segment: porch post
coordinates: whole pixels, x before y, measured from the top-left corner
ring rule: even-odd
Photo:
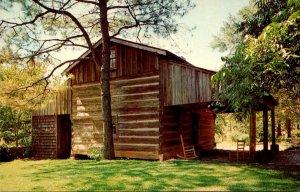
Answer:
[[[275,111],[273,108],[271,111],[271,121],[272,137],[272,141],[271,150],[274,151],[279,151],[279,145],[276,145],[276,141],[275,130]]]
[[[263,149],[266,153],[268,150],[268,111],[266,107],[263,110]]]
[[[276,144],[275,135],[275,114],[274,110],[275,109],[271,110],[271,122],[272,136],[272,145],[275,145]]]
[[[252,109],[251,108],[250,121],[250,132],[249,130],[250,141],[249,152],[250,160],[254,160],[256,151],[256,112]]]

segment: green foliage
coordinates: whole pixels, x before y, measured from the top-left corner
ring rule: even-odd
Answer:
[[[9,106],[16,110],[31,110],[36,108],[46,100],[52,93],[48,86],[46,87],[47,82],[43,81],[39,81],[45,75],[46,69],[46,65],[35,62],[26,62],[25,58],[15,61],[16,57],[12,51],[13,50],[1,49],[0,56],[0,88],[1,86],[0,95],[1,98],[0,103],[1,106]]]
[[[23,146],[30,146],[31,144],[31,113],[26,111],[15,111],[11,109],[13,108],[7,107],[1,107],[0,105],[0,140],[2,140],[7,144],[11,146],[16,144],[17,139],[18,143]]]
[[[94,160],[99,161],[103,159],[104,159],[103,154],[103,147],[101,146],[99,147],[89,147],[89,151],[90,153],[89,158],[93,159]]]
[[[215,86],[219,91],[217,95],[221,103],[230,105],[235,111],[241,111],[247,115],[252,107],[257,107],[261,99],[270,95],[278,96],[280,104],[286,101],[280,99],[284,96],[293,100],[299,101],[300,66],[300,30],[299,26],[300,22],[299,1],[266,1],[258,0],[254,2],[257,7],[257,11],[251,15],[244,17],[235,31],[240,34],[244,40],[236,43],[236,48],[231,55],[222,59],[226,63],[219,72],[214,76],[213,81]]]
[[[238,116],[235,114],[218,114],[216,120],[216,136],[217,142],[227,142],[231,143],[232,142],[236,143],[238,139],[239,140],[245,140],[247,145],[248,143],[249,145],[249,135],[248,131],[249,127],[248,119],[242,119]],[[217,130],[221,129],[218,132],[220,132],[223,134],[217,134],[217,131]],[[260,130],[259,128],[258,126],[258,130]]]

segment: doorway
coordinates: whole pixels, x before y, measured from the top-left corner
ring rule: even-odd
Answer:
[[[198,142],[199,136],[199,122],[200,118],[198,114],[196,113],[192,113],[191,116],[191,143],[192,145],[196,145],[199,144],[199,140]]]

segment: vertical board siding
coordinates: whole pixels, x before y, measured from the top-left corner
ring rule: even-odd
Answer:
[[[57,145],[56,134],[57,126],[56,128],[57,122],[57,116],[53,115],[49,115],[47,116],[33,116],[32,119],[32,128],[33,126],[32,133],[32,155],[37,158],[56,158],[57,156]]]
[[[44,116],[32,116],[32,153],[33,157],[46,159],[47,158],[70,158],[71,140],[71,132],[70,115],[46,115]]]
[[[134,76],[139,76],[143,74],[152,74],[156,73],[159,69],[154,65],[156,65],[156,61],[158,57],[156,54],[148,51],[138,50],[140,49],[130,47],[125,45],[113,44],[112,46],[116,51],[116,64],[117,68],[111,71],[111,79],[118,78],[122,78]],[[91,59],[87,60],[84,60],[78,63],[74,68],[70,70],[70,73],[73,74],[72,84],[74,85],[78,84],[82,84],[94,82],[100,82],[100,72],[97,70],[95,65]]]
[[[185,104],[211,101],[212,91],[210,84],[210,80],[213,72],[205,70],[200,69],[189,65],[177,63],[170,61],[165,61],[161,66],[160,73],[162,77],[162,82],[163,106],[178,105]]]
[[[71,112],[71,91],[69,88],[68,90],[57,92],[52,100],[49,101],[46,105],[47,106],[41,106],[40,109],[37,110],[32,113],[33,116],[40,116],[55,115],[59,115],[70,114]]]

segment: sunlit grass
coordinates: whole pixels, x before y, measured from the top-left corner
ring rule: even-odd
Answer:
[[[300,182],[299,184],[300,173],[296,172],[290,173],[282,171],[264,169],[261,167],[222,163],[207,163],[196,161],[169,161],[161,162],[149,161],[127,160],[102,161],[56,160],[26,161],[17,160],[16,161],[0,164],[0,191],[14,191],[18,190],[27,191],[37,190],[42,191],[58,191],[99,190],[125,190],[129,191],[154,190],[166,190],[171,191],[186,190],[190,190],[239,191],[258,191],[283,190],[296,191],[300,189]]]

